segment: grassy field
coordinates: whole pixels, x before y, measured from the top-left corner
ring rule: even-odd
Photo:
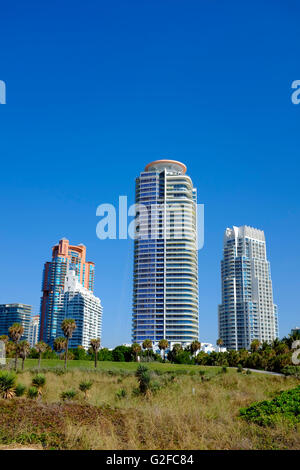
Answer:
[[[165,372],[171,371],[182,370],[190,371],[201,368],[205,370],[205,366],[186,365],[165,363],[154,362],[150,362],[146,364],[149,369],[154,370]],[[122,370],[135,371],[139,364],[135,362],[124,362],[102,361],[98,361],[97,370]],[[79,368],[94,370],[94,361],[78,360],[69,360],[68,363],[68,369]],[[43,359],[41,363],[41,368],[58,367],[64,367],[64,361],[59,359]],[[38,359],[27,359],[25,363],[25,368],[27,369],[36,368],[38,364]],[[220,367],[210,367],[206,369],[220,369]],[[19,360],[19,366],[21,363]]]
[[[38,448],[89,449],[300,449],[300,428],[282,420],[270,428],[247,423],[239,417],[239,409],[258,401],[275,397],[279,391],[291,389],[299,384],[297,379],[257,374],[240,374],[233,369],[223,374],[219,368],[150,363],[148,367],[160,373],[153,372],[152,380],[162,384],[161,388],[147,397],[135,394],[137,380],[134,375],[135,363],[100,362],[97,371],[93,370],[93,363],[85,361],[70,361],[68,373],[59,375],[49,370],[45,372],[46,384],[42,398],[38,400],[20,398],[0,401],[0,445],[33,445]],[[81,380],[92,380],[93,384],[86,402],[80,391],[76,400],[63,403],[60,397],[62,392],[71,389],[77,390]],[[29,369],[17,375],[18,382],[30,387],[33,374]],[[62,361],[44,361],[41,367],[62,366]],[[36,367],[37,361],[27,361],[27,367]],[[199,370],[204,371],[204,379],[199,375]],[[165,383],[163,378],[172,375]]]

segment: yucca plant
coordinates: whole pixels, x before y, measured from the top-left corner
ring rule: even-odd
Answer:
[[[34,399],[38,397],[39,393],[38,394],[38,389],[36,387],[32,386],[31,388],[30,386],[27,392],[27,396],[31,399]]]
[[[13,398],[15,395],[16,386],[15,385],[16,376],[12,373],[7,371],[0,371],[0,395],[2,398],[9,399]]]
[[[45,386],[46,380],[45,376],[42,374],[37,374],[32,380],[32,384],[38,391],[38,395],[41,396],[42,394],[43,387]]]
[[[66,400],[73,400],[77,395],[77,391],[73,389],[69,390],[68,390],[61,393],[61,399],[65,401]]]
[[[87,399],[88,393],[88,392],[91,388],[93,384],[93,382],[91,381],[83,381],[79,384],[79,388],[84,394],[84,398]]]
[[[21,384],[17,384],[15,391],[15,395],[18,397],[20,397],[24,395],[26,389],[25,385]]]
[[[150,389],[150,382],[151,376],[150,378],[150,373],[147,367],[140,365],[136,371],[136,376],[138,380],[139,384],[139,389],[141,394],[145,394],[149,393]]]

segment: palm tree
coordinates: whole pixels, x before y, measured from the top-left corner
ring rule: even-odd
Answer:
[[[152,346],[152,341],[149,339],[145,339],[143,343],[142,344],[143,348],[146,349],[147,349],[148,353],[148,360],[149,358],[149,352],[151,348],[152,350],[153,344]]]
[[[135,355],[136,361],[138,361],[138,355],[139,355],[141,351],[141,347],[140,344],[136,343],[133,343],[131,347],[132,351]]]
[[[38,370],[40,370],[41,361],[42,355],[46,350],[48,346],[47,345],[44,341],[39,341],[35,346],[35,348],[39,355],[38,366]]]
[[[67,359],[69,342],[75,329],[76,329],[76,325],[75,320],[70,318],[65,318],[67,319],[64,319],[61,325],[62,330],[66,339],[65,361],[64,367],[66,370],[67,366]]]
[[[28,341],[24,340],[20,342],[17,347],[18,349],[18,353],[22,360],[22,372],[24,369],[25,360],[30,350],[30,345]]]
[[[219,353],[222,346],[223,346],[224,342],[221,338],[219,338],[216,343],[218,345],[219,351]]]
[[[94,339],[92,339],[90,340],[90,344],[94,354],[94,365],[96,369],[97,367],[98,351],[100,347],[100,339],[98,338]]]
[[[199,351],[201,347],[201,343],[198,341],[196,340],[192,342],[190,346],[191,352],[193,356],[197,353],[198,349]]]
[[[256,352],[259,349],[260,345],[260,341],[258,339],[254,339],[251,343],[250,348],[252,352]]]
[[[161,339],[158,344],[158,348],[159,346],[160,351],[163,350],[163,360],[165,363],[165,350],[168,348],[169,344],[167,340],[165,339]]]
[[[6,335],[1,335],[0,337],[0,341],[3,341],[5,344],[6,345],[9,339],[10,338]]]
[[[55,351],[59,353],[65,349],[66,347],[66,340],[63,336],[55,338],[55,339],[53,343],[53,347]]]
[[[17,346],[24,332],[24,328],[21,324],[17,323],[14,323],[9,329],[9,334],[16,347],[15,352],[15,371],[17,371],[18,347],[17,349]]]

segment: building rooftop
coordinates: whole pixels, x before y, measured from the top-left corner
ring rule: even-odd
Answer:
[[[165,159],[160,159],[162,160],[157,160],[150,163],[146,165],[145,170],[146,171],[158,171],[162,170],[167,169],[171,171],[179,172],[181,174],[185,174],[187,169],[187,167],[182,163],[178,161]]]

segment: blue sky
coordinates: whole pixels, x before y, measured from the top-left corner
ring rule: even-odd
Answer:
[[[299,322],[299,242],[300,238],[299,157],[300,106],[291,103],[291,82],[300,78],[299,43],[299,4],[296,0],[242,1],[223,0],[79,1],[13,1],[1,4],[0,57],[0,78],[7,84],[7,105],[0,105],[1,231],[0,303],[21,302],[32,304],[35,313],[39,312],[43,263],[50,259],[51,247],[62,237],[87,246],[88,259],[96,263],[95,294],[101,297],[104,308],[102,345],[111,347],[130,340],[133,251],[132,240],[100,241],[96,236],[96,207],[102,203],[117,203],[119,195],[127,195],[133,203],[135,178],[148,162],[163,157],[184,161],[198,191],[198,201],[205,204],[205,244],[199,255],[200,340],[214,342],[217,337],[217,306],[220,301],[220,263],[224,230],[227,226],[247,224],[265,230],[268,255],[271,265],[275,301],[278,305],[281,337]]]

